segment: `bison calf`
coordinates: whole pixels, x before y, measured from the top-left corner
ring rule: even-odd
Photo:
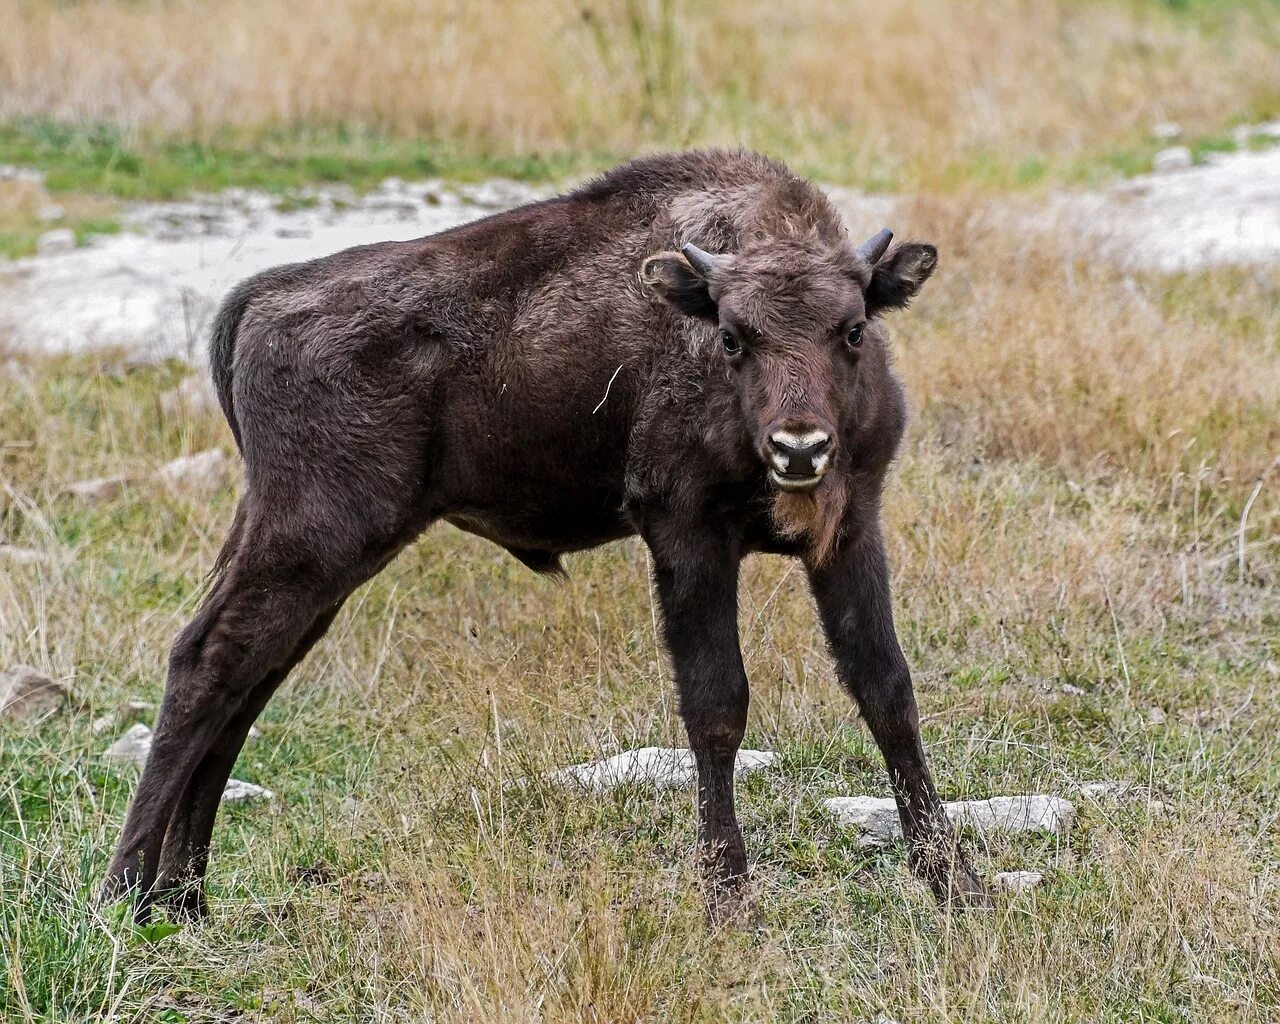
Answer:
[[[711,151],[650,157],[624,165],[570,193],[416,241],[371,245],[259,274],[231,292],[214,323],[210,362],[220,401],[244,459],[247,485],[201,610],[175,641],[153,745],[108,874],[107,893],[134,892],[140,916],[157,900],[188,912],[204,912],[203,880],[220,793],[251,725],[287,674],[325,632],[344,600],[433,522],[441,519],[495,542],[537,572],[558,572],[560,555],[638,533],[648,546],[682,713],[697,766],[700,827],[713,914],[732,912],[740,901],[748,862],[734,807],[733,767],[748,715],[748,685],[738,644],[738,564],[751,551],[797,556],[806,567],[841,682],[855,699],[885,759],[914,868],[944,901],[982,902],[986,893],[956,843],[926,765],[910,675],[895,635],[880,521],[881,487],[904,430],[904,399],[891,365],[884,315],[907,305],[936,267],[936,249],[920,242],[891,246],[888,230],[855,247],[827,197],[784,167],[759,155]]]

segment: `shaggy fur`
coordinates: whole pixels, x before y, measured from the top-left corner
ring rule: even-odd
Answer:
[[[648,545],[683,717],[697,764],[700,835],[708,859],[712,910],[722,915],[741,905],[747,855],[733,809],[732,766],[745,727],[749,693],[736,633],[739,560],[754,551],[804,556],[841,681],[857,701],[886,759],[915,867],[943,899],[983,900],[984,890],[957,849],[924,760],[910,678],[895,637],[878,519],[882,483],[904,429],[904,405],[880,316],[909,302],[937,262],[933,247],[909,243],[866,262],[823,193],[757,154],[711,151],[650,157],[622,166],[567,194],[419,240],[366,246],[259,275],[233,290],[214,323],[210,362],[219,398],[245,462],[246,489],[203,606],[175,642],[154,742],[108,875],[106,892],[135,891],[141,917],[154,899],[198,913],[218,797],[249,728],[288,672],[320,638],[349,594],[438,519],[490,539],[538,572],[558,572],[561,555],[638,532]],[[783,429],[826,431],[832,439],[829,470],[807,494],[778,494],[768,481],[768,438]],[[719,256],[705,276],[676,251],[688,242]],[[851,328],[866,323],[859,345],[849,341]]]

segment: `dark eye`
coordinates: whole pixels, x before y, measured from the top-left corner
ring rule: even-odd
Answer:
[[[720,330],[720,339],[725,353],[732,356],[740,354],[742,348],[737,338],[729,330]]]
[[[847,344],[851,347],[856,348],[861,346],[863,338],[863,334],[865,323],[859,323],[852,327],[847,336]]]

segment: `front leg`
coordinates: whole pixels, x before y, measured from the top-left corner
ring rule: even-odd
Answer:
[[[878,523],[853,536],[822,567],[810,567],[810,582],[842,685],[852,694],[884,758],[909,850],[908,862],[915,874],[928,882],[942,904],[987,905],[989,896],[956,839],[935,788],[921,742],[917,707],[908,666],[897,640],[892,615],[888,569]]]
[[[713,922],[729,921],[747,910],[744,890],[748,871],[744,842],[736,816],[734,800],[734,766],[745,728],[749,704],[748,685],[739,645],[737,622],[738,544],[703,527],[666,519],[647,523],[642,533],[653,554],[654,574],[679,700],[679,709],[696,763],[700,843],[707,875],[709,912]]]

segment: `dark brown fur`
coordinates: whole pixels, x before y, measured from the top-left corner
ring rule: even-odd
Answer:
[[[684,719],[697,764],[701,838],[710,862],[712,908],[723,914],[738,904],[748,865],[733,807],[732,766],[746,723],[748,692],[737,637],[737,565],[752,550],[803,556],[841,680],[854,696],[885,756],[914,865],[943,899],[983,900],[984,890],[958,850],[925,764],[910,677],[894,633],[878,514],[883,480],[903,434],[904,406],[879,315],[906,304],[934,268],[933,248],[901,245],[870,266],[857,254],[829,200],[781,165],[748,153],[698,152],[635,160],[568,194],[416,241],[367,246],[256,276],[229,295],[214,325],[211,359],[215,384],[246,465],[246,489],[203,606],[175,642],[153,747],[109,872],[107,891],[136,890],[141,915],[155,898],[198,913],[217,800],[249,727],[286,675],[321,636],[348,595],[431,523],[441,519],[498,543],[536,571],[556,572],[561,555],[639,532],[649,547]],[[821,426],[834,438],[829,473],[806,494],[778,493],[766,477],[769,437],[780,426],[797,430]],[[721,255],[713,273],[701,276],[677,250],[687,242]],[[741,335],[746,351],[727,357],[720,331]],[[845,342],[851,323],[867,322],[859,348]]]

